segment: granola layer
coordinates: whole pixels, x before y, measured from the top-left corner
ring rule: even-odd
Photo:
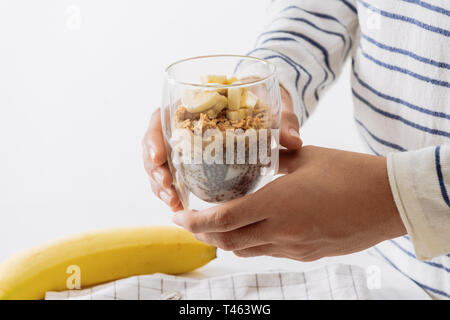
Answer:
[[[195,133],[203,132],[208,129],[217,129],[224,132],[230,129],[241,129],[245,130],[250,129],[264,129],[269,127],[269,110],[267,106],[258,105],[251,111],[253,112],[244,119],[238,120],[229,120],[226,115],[226,111],[222,111],[215,117],[211,117],[206,113],[203,112],[199,113],[190,113],[182,104],[178,107],[175,113],[175,127],[178,129],[188,129]]]

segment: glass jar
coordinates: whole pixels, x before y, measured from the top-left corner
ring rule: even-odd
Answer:
[[[279,145],[279,133],[281,117],[281,108],[280,89],[274,65],[267,61],[254,57],[231,55],[216,55],[190,58],[173,63],[166,70],[161,119],[170,169],[174,179],[174,184],[184,208],[200,210],[215,204],[238,198],[252,192],[262,185],[263,177],[275,175],[278,169]]]

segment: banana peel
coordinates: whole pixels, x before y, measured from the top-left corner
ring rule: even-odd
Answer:
[[[0,265],[0,299],[19,300],[29,300],[44,299],[46,291],[58,291],[84,288],[132,276],[156,273],[174,274],[180,274],[192,271],[206,264],[216,257],[216,248],[196,240],[190,233],[182,229],[174,227],[156,227],[147,227],[125,228],[96,231],[71,236],[30,249],[15,256]]]

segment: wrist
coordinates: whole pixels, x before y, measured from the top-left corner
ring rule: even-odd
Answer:
[[[393,192],[390,185],[388,173],[387,158],[380,157],[381,172],[384,192],[383,193],[383,198],[382,200],[384,204],[386,212],[389,213],[388,219],[386,220],[384,236],[384,240],[386,240],[402,236],[408,234],[404,224],[394,198]]]

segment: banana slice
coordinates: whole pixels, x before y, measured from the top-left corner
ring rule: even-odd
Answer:
[[[234,88],[228,88],[228,109],[236,111],[240,109],[241,105],[242,96],[246,89],[242,88],[238,88],[232,87]]]
[[[239,80],[239,79],[235,77],[230,77],[232,78],[226,78],[224,82],[222,83],[226,85],[232,84],[240,81]]]
[[[205,84],[209,83],[212,84],[225,84],[226,80],[227,82],[227,77],[223,75],[204,75],[206,76],[202,76],[202,83]]]
[[[228,101],[227,97],[223,96],[221,96],[221,97],[213,108],[217,113],[221,112],[222,110],[228,106]]]
[[[247,116],[247,112],[244,110],[246,109],[240,109],[236,111],[228,110],[226,112],[227,118],[231,121],[241,120],[246,118]]]
[[[228,77],[224,75],[205,75],[201,77],[202,84],[216,84],[229,85],[234,83],[239,82],[239,79],[235,77],[226,78]]]
[[[248,108],[254,108],[258,102],[259,99],[258,96],[253,93],[253,92],[246,90],[245,94],[242,97],[242,105]]]
[[[215,88],[213,89],[213,88],[210,90],[215,90],[216,91],[220,94],[226,96],[227,94],[227,89],[225,88]],[[216,83],[209,83],[205,84],[205,86],[223,85],[224,84]]]
[[[224,106],[227,102],[227,98],[220,94],[216,91],[194,90],[185,90],[183,94],[182,101],[183,104],[188,111],[192,113],[196,113],[203,112],[217,105]]]
[[[202,83],[205,85],[224,85],[227,81],[227,77],[223,75],[204,75],[206,76],[202,76]],[[227,93],[227,89],[225,88],[221,89],[217,89],[216,91],[223,95],[226,95]]]
[[[227,107],[227,98],[222,96],[224,98],[220,100],[214,107],[210,109],[206,112],[209,118],[212,119],[217,118],[218,114],[225,108]]]

